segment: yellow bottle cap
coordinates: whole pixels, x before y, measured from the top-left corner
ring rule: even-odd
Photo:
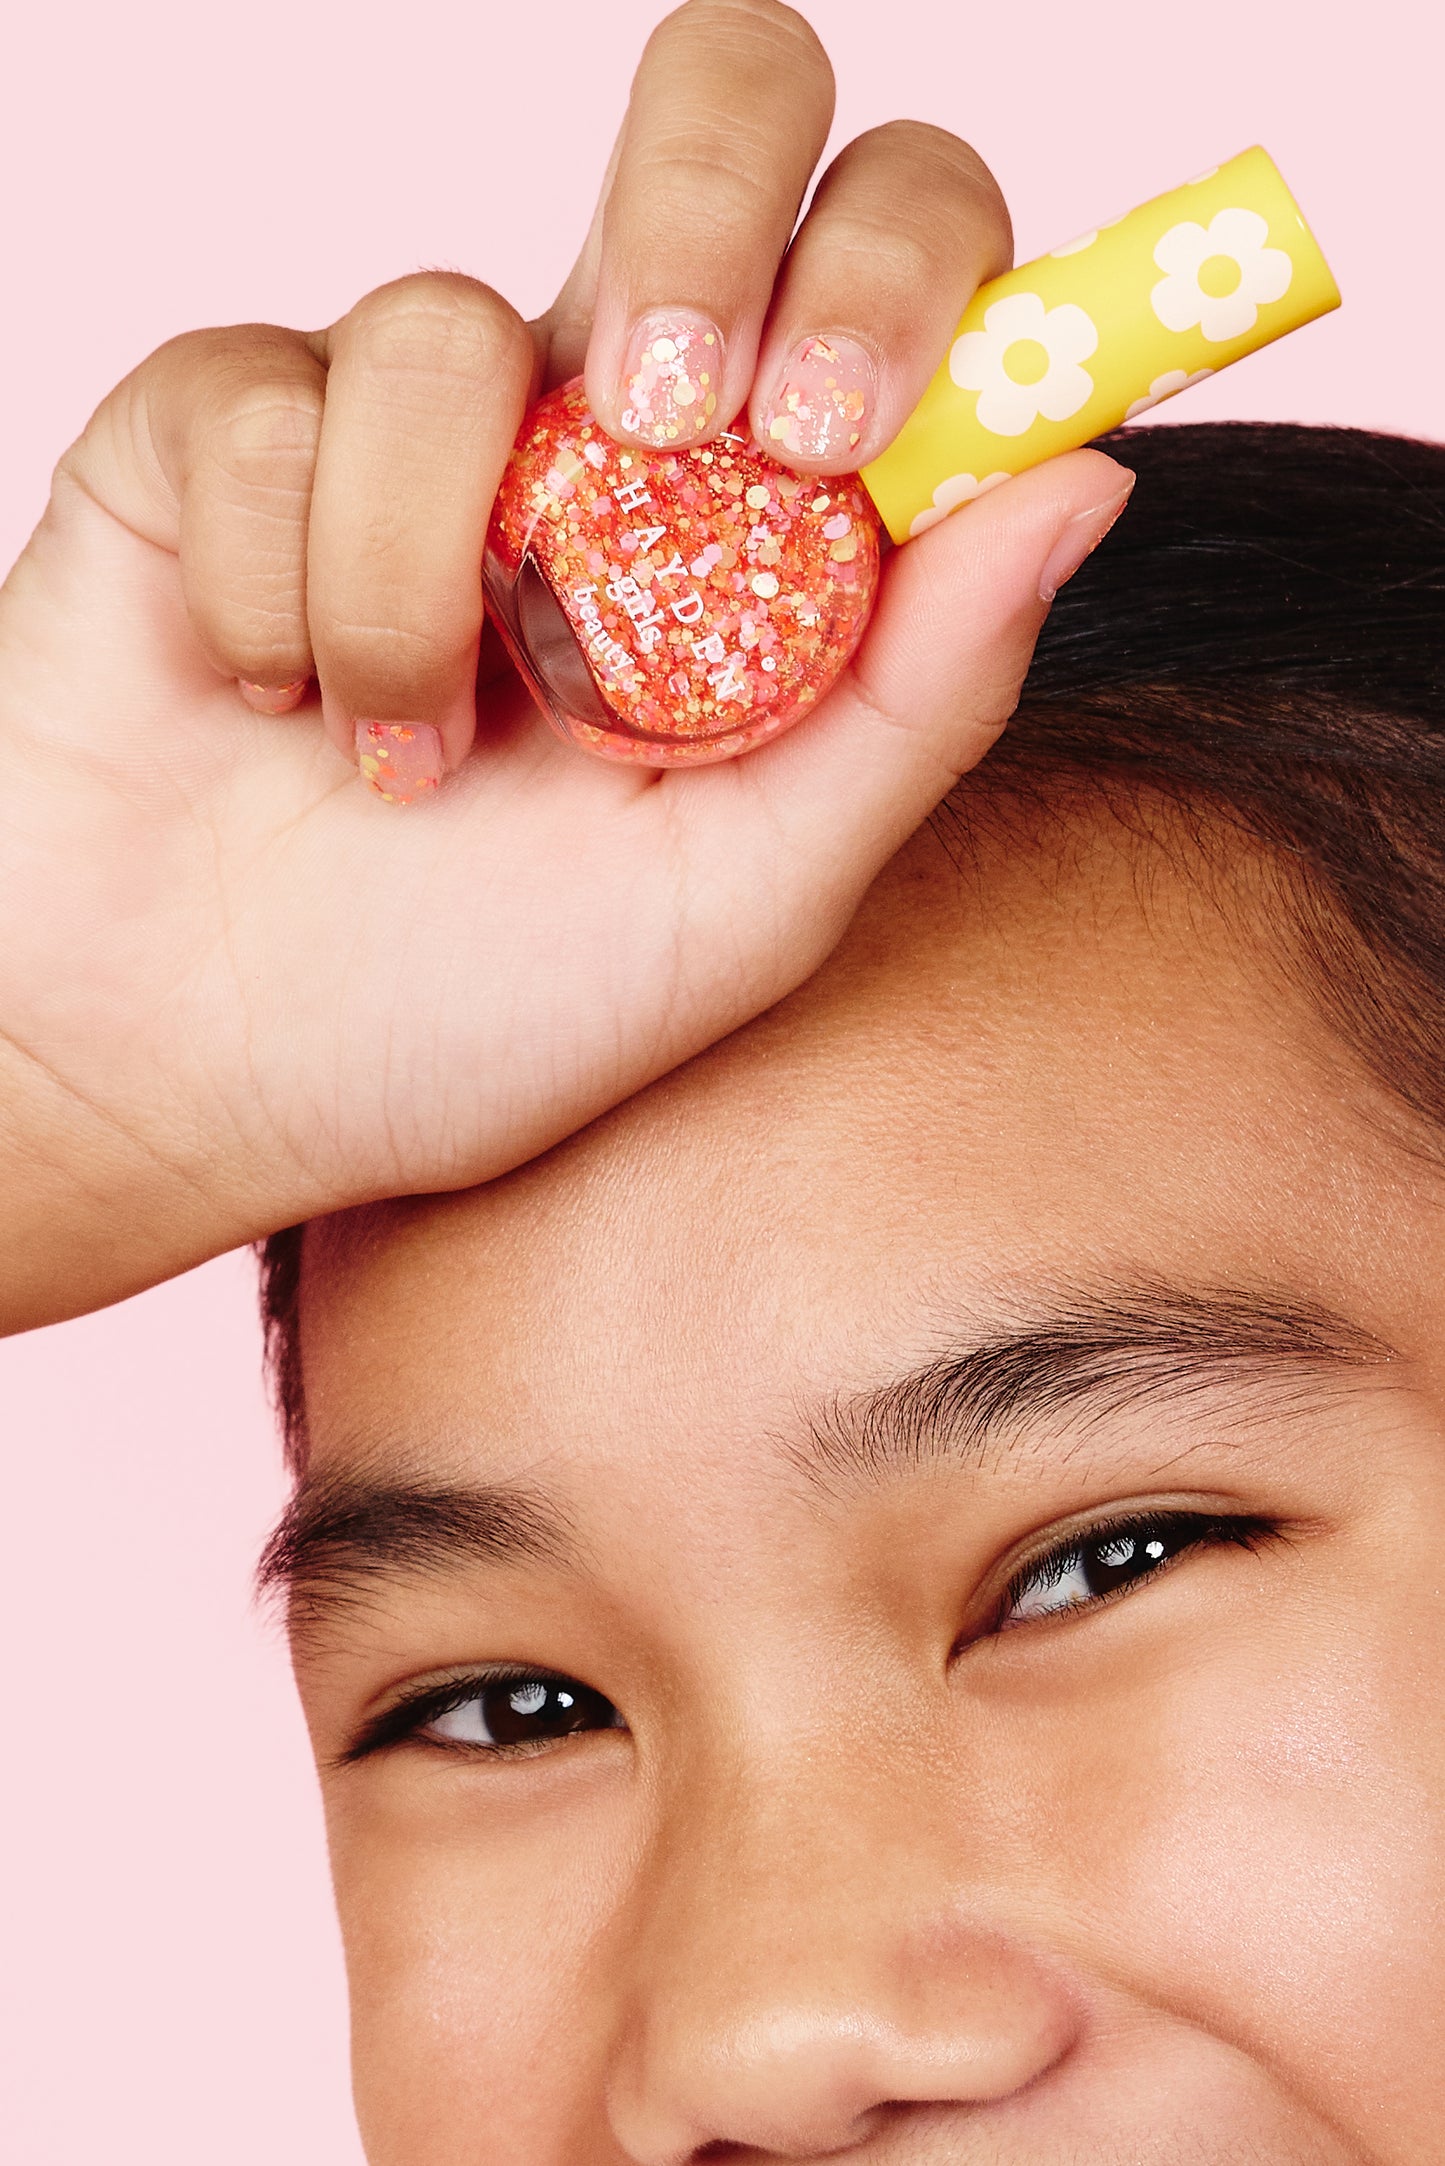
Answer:
[[[978,289],[924,398],[889,448],[861,475],[895,542],[917,534],[995,483],[1109,431],[1161,400],[1339,305],[1340,295],[1320,249],[1272,159],[1257,147],[1120,218]]]

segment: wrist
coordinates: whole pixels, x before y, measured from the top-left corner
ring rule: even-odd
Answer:
[[[89,1102],[31,1055],[0,1034],[0,1336],[32,1329],[108,1306],[316,1209],[316,1199],[264,1194],[254,1178],[243,1179],[212,1139],[159,1134]]]

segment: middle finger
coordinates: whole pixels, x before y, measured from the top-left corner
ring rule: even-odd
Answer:
[[[747,398],[774,279],[831,124],[834,76],[822,45],[803,18],[777,0],[689,0],[654,31],[638,69],[603,223],[596,312],[586,371],[588,398],[609,434],[651,448],[683,447],[703,441],[731,422]]]

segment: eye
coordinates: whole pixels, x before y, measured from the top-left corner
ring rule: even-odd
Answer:
[[[452,1680],[415,1693],[370,1722],[344,1754],[350,1763],[410,1739],[471,1749],[477,1753],[501,1756],[540,1748],[583,1732],[626,1727],[617,1709],[605,1696],[578,1680],[552,1673],[513,1671]]]
[[[548,1742],[585,1731],[620,1727],[618,1712],[604,1696],[576,1680],[542,1674],[505,1678],[479,1685],[417,1726],[417,1733],[453,1743],[493,1749]]]
[[[1038,1557],[1011,1579],[998,1613],[995,1630],[1090,1606],[1141,1584],[1190,1550],[1229,1546],[1252,1550],[1280,1534],[1276,1524],[1259,1518],[1162,1511],[1090,1529]]]

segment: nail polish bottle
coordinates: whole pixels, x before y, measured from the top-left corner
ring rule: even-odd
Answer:
[[[545,396],[528,417],[497,494],[483,568],[487,604],[538,704],[566,738],[599,756],[654,767],[707,764],[735,756],[782,733],[825,694],[856,648],[877,594],[882,529],[901,544],[1011,475],[1108,432],[1171,395],[1338,305],[1340,296],[1319,248],[1271,159],[1257,148],[978,290],[922,400],[890,447],[859,474],[815,479],[778,466],[748,435],[731,429],[696,449],[656,452],[620,447],[590,414],[580,379]]]

